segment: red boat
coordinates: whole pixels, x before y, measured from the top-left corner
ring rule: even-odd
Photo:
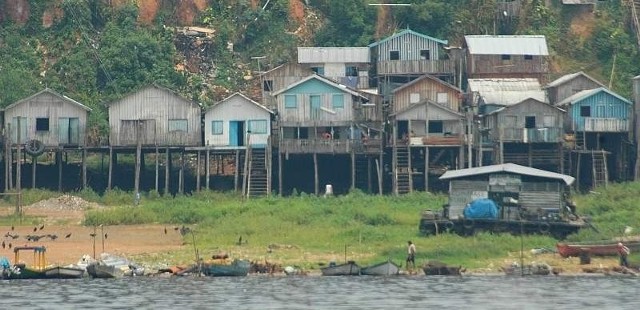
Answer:
[[[579,257],[583,252],[587,251],[590,256],[617,256],[618,254],[617,244],[621,241],[611,240],[603,240],[601,241],[580,242],[572,243],[561,242],[556,245],[558,253],[563,257]],[[640,241],[622,241],[622,243],[630,249],[632,253],[636,251],[640,251]]]

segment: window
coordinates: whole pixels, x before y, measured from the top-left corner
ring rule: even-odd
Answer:
[[[527,60],[531,60],[533,59],[533,55],[524,55],[524,59]]]
[[[418,93],[410,93],[410,103],[412,104],[414,103],[418,103],[420,100],[420,94]]]
[[[447,104],[448,102],[448,93],[440,92],[436,94],[436,103],[441,104]]]
[[[345,69],[345,76],[350,76],[357,77],[358,75],[358,68],[354,66],[346,66]]]
[[[526,116],[525,119],[525,128],[536,128],[536,121],[535,116]]]
[[[435,121],[429,121],[429,125],[428,132],[431,133],[443,133],[443,121],[437,121],[433,120]]]
[[[169,119],[168,128],[169,132],[173,132],[178,131],[187,132],[188,130],[188,123],[186,119]]]
[[[426,60],[430,60],[430,50],[420,50],[420,55],[421,59]]]
[[[399,60],[400,58],[399,51],[390,51],[390,55],[389,56],[390,60]]]
[[[297,100],[296,95],[285,95],[285,108],[297,108]]]
[[[266,91],[273,91],[273,81],[271,80],[264,80],[263,85],[263,90]]]
[[[49,131],[49,118],[36,118],[36,131]]]
[[[591,115],[591,111],[590,106],[581,106],[580,109],[580,116],[583,117],[590,117]]]
[[[211,134],[214,135],[222,135],[223,133],[223,121],[212,121],[211,124]]]
[[[267,132],[267,121],[265,120],[252,120],[248,121],[248,131],[252,134],[266,134]]]
[[[320,66],[318,67],[311,67],[311,70],[315,73],[319,75],[324,75],[324,67]]]
[[[511,60],[511,55],[509,55],[503,54],[502,56],[501,54],[501,59],[504,60]]]
[[[342,94],[333,94],[332,99],[332,107],[335,108],[344,108],[344,95]]]

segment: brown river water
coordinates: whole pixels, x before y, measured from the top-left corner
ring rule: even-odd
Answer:
[[[525,277],[511,276],[473,276],[451,277],[442,276],[352,277],[331,277],[311,276],[291,277],[251,276],[246,277],[226,278],[193,278],[187,277],[157,278],[147,277],[116,279],[41,280],[22,280],[0,281],[0,309],[172,309],[176,310],[197,309],[436,309],[440,308],[451,309],[640,309],[640,277],[590,276],[533,276]]]

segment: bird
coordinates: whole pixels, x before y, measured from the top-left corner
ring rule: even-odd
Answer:
[[[3,250],[6,246],[5,241],[3,241],[2,244],[2,245]]]
[[[48,234],[50,235],[46,235],[52,240],[56,240],[58,237],[57,235],[53,234]]]
[[[165,226],[164,230],[164,234],[167,234],[167,229]]]
[[[179,227],[174,227],[174,230],[177,231],[181,228]]]
[[[633,227],[629,226],[625,226],[624,233],[626,235],[630,235],[632,233],[633,229]]]
[[[237,243],[238,245],[242,245],[242,236],[240,236],[238,242]]]
[[[13,239],[15,239],[19,238],[19,235],[15,234],[17,235],[13,235],[9,236]]]
[[[40,230],[44,229],[45,225],[44,224],[40,226],[39,229]]]
[[[107,239],[108,235],[106,232],[104,235],[104,239]]]
[[[12,247],[12,243],[9,243],[8,246],[9,249],[13,248]]]
[[[39,229],[36,227],[34,227],[33,230],[35,232]]]
[[[13,232],[15,228],[12,224],[11,229]]]
[[[91,233],[90,235],[91,237],[95,237],[97,235],[95,233]]]
[[[73,233],[67,233],[69,234],[65,235],[65,238],[70,238],[72,234]]]

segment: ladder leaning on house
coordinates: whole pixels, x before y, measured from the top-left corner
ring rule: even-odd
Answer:
[[[243,193],[246,198],[255,197],[261,197],[268,196],[271,189],[270,185],[271,181],[269,161],[270,161],[270,147],[257,147],[247,146],[246,151],[245,166],[246,180],[244,185],[243,183]]]
[[[608,178],[607,159],[606,155],[608,151],[602,150],[592,150],[591,153],[592,156],[593,182],[592,186],[594,189],[598,187],[606,187],[608,184]]]

